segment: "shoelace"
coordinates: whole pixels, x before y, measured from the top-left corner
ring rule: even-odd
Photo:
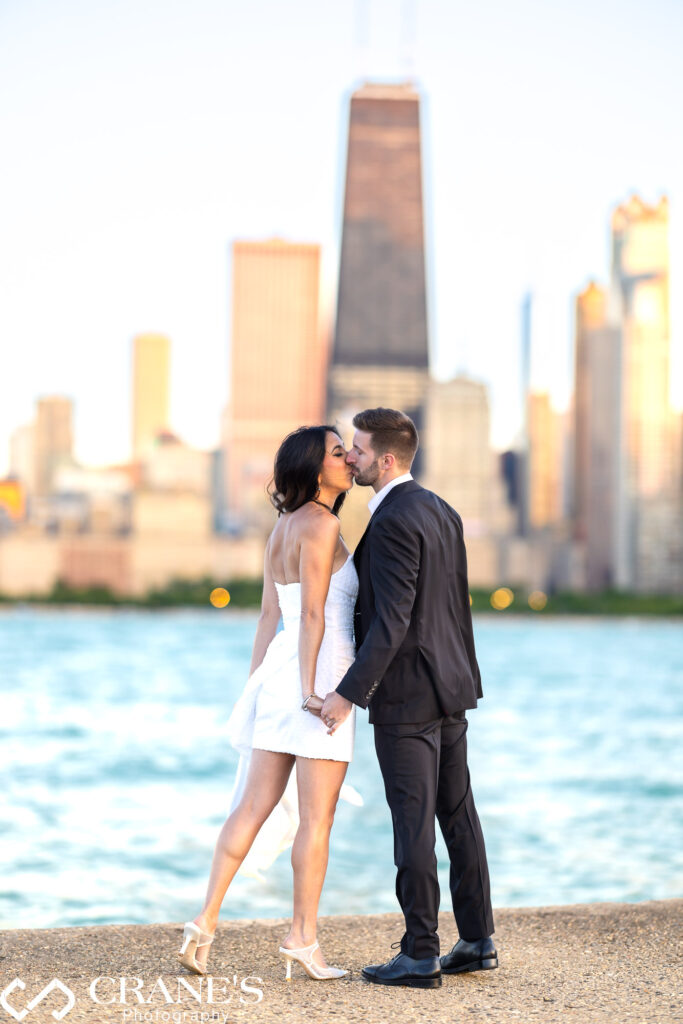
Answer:
[[[392,949],[400,949],[401,945],[401,939],[399,941],[392,943],[390,947]],[[397,958],[402,954],[400,952],[394,956],[390,962],[394,963]]]

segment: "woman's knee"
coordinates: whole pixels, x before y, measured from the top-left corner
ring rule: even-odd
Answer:
[[[300,827],[309,832],[319,834],[329,833],[333,825],[336,805],[320,808],[300,808]]]
[[[260,827],[266,821],[277,802],[267,802],[258,797],[245,796],[227,820],[226,824],[233,823],[238,827]]]

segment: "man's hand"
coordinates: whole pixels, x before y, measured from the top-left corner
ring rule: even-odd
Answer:
[[[321,718],[328,727],[328,735],[332,735],[340,725],[344,722],[351,712],[353,706],[351,702],[339,694],[335,691],[331,691],[325,698],[322,707],[321,714]]]

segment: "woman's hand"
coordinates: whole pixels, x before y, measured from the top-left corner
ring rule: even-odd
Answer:
[[[323,704],[323,699],[317,695],[313,694],[308,701],[306,707],[306,711],[310,712],[320,718],[321,711]]]

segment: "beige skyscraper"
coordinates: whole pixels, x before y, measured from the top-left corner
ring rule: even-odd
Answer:
[[[134,459],[140,459],[150,450],[158,433],[169,427],[170,349],[170,341],[165,335],[149,333],[136,336],[133,340],[132,371],[133,396],[132,409],[132,447]]]
[[[549,393],[532,391],[527,398],[528,407],[527,415],[529,447],[528,483],[529,491],[529,522],[532,529],[543,529],[559,522],[562,515],[562,438],[560,417],[552,406]]]
[[[602,589],[615,583],[616,530],[619,454],[620,366],[620,330],[608,324],[608,292],[592,281],[576,300],[574,427],[574,484],[573,519],[575,540],[582,544],[585,568],[585,583],[589,589]]]
[[[226,427],[227,502],[231,518],[242,525],[261,525],[271,520],[265,487],[272,476],[274,455],[285,435],[299,426],[323,422],[327,352],[319,327],[320,246],[313,244],[289,243],[278,239],[261,242],[236,241],[233,246],[232,347],[231,398]]]
[[[612,218],[612,291],[613,317],[621,329],[621,394],[619,479],[618,484],[616,581],[619,586],[645,591],[683,590],[681,558],[680,513],[681,473],[675,459],[677,427],[670,400],[670,360],[668,208],[666,197],[651,207],[635,196],[616,209]]]
[[[33,430],[34,487],[36,496],[45,497],[51,492],[56,471],[61,465],[68,464],[73,461],[73,403],[69,398],[61,396],[49,396],[38,399],[36,407],[36,417]]]

